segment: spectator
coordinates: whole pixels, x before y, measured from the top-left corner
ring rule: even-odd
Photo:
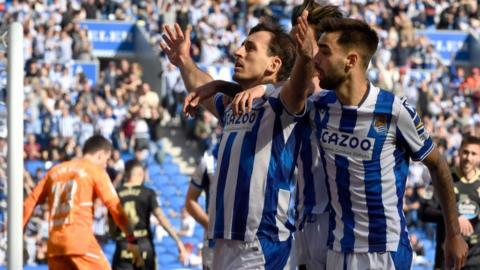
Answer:
[[[61,31],[60,34],[60,38],[58,50],[58,59],[62,62],[66,62],[72,59],[73,52],[72,51],[72,47],[73,41],[72,39],[66,31]]]
[[[92,60],[91,50],[92,50],[91,44],[87,36],[87,30],[85,29],[79,29],[78,36],[75,36],[74,43],[73,51],[73,55],[74,59],[84,60],[89,61],[87,60]]]
[[[142,83],[142,84],[138,86],[139,101],[140,109],[140,116],[146,119],[151,119],[153,114],[152,110],[157,110],[160,103],[159,97],[157,93],[151,90],[150,86],[146,83]]]
[[[403,207],[405,214],[406,219],[408,227],[418,227],[418,212],[420,205],[419,199],[416,190],[413,186],[408,186],[405,191],[404,207]]]
[[[116,121],[113,118],[113,113],[112,108],[108,106],[104,111],[104,115],[99,118],[96,126],[96,130],[98,130],[105,138],[112,139],[112,135],[114,131],[116,125]]]
[[[36,142],[36,138],[34,134],[28,134],[27,138],[27,142],[24,147],[24,151],[25,153],[26,159],[31,160],[35,160],[40,159],[41,155],[40,153],[41,147],[40,149],[40,144]]]

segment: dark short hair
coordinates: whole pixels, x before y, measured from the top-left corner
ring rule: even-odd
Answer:
[[[143,169],[144,168],[142,163],[139,161],[135,159],[133,159],[128,161],[127,161],[125,165],[125,178],[127,182],[130,177],[131,177],[131,174],[134,168],[139,167]]]
[[[85,143],[82,150],[83,154],[94,154],[99,151],[112,151],[113,148],[111,142],[101,135],[96,134],[90,137]]]
[[[460,149],[461,148],[462,148],[466,145],[474,144],[479,145],[480,145],[480,138],[475,136],[467,135],[463,137],[461,145]]]
[[[269,43],[268,48],[268,52],[269,56],[277,56],[281,59],[282,63],[279,71],[278,71],[276,79],[279,81],[287,80],[293,67],[295,61],[296,51],[295,44],[293,40],[280,26],[268,23],[260,23],[254,27],[250,30],[249,35],[258,32],[265,31],[271,33],[272,37]]]
[[[348,49],[355,48],[360,48],[362,51],[362,56],[364,63],[364,68],[367,68],[370,61],[377,49],[379,41],[376,31],[363,21],[349,18],[326,18],[320,22],[317,28],[319,36],[323,33],[341,32],[340,36],[337,41],[338,44],[343,47]]]
[[[301,16],[302,12],[306,9],[309,13],[307,19],[309,24],[317,25],[322,19],[329,18],[343,18],[344,15],[338,6],[326,4],[320,4],[312,0],[305,0],[302,4],[294,7],[292,12],[291,19],[291,23],[294,27],[297,23],[297,18]]]

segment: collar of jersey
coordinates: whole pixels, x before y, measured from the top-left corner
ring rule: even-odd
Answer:
[[[366,103],[372,92],[371,85],[370,81],[367,80],[367,90],[358,105],[346,105],[342,104],[340,100],[337,95],[337,100],[341,107],[344,108],[357,109],[359,108]]]
[[[475,172],[476,172],[473,178],[470,180],[465,177],[461,177],[460,180],[463,183],[470,184],[475,182],[480,179],[480,170],[476,169]]]

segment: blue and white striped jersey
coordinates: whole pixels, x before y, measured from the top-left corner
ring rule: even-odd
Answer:
[[[329,203],[328,193],[326,188],[324,168],[320,158],[320,153],[317,140],[312,128],[313,123],[302,131],[302,141],[299,156],[297,160],[297,172],[296,207],[297,228],[302,229],[306,217],[311,214],[321,214],[328,210],[328,201]]]
[[[297,182],[297,186],[295,190],[296,199],[295,204],[295,216],[297,223],[297,228],[302,229],[306,217],[311,214],[321,214],[328,210],[328,193],[326,187],[323,165],[320,161],[320,153],[318,147],[318,142],[311,126],[315,125],[312,120],[309,125],[305,126],[302,131],[301,147],[299,155],[297,159],[297,167],[295,171]],[[279,91],[281,87],[276,87],[273,85],[267,85],[265,96],[269,96]],[[307,104],[307,108],[312,107]]]
[[[360,106],[344,106],[339,102],[334,91],[324,91],[313,98],[314,108],[310,115],[314,120],[316,128],[315,132],[320,145],[320,154],[325,170],[331,206],[329,245],[333,250],[341,252],[375,252],[396,251],[400,240],[408,236],[403,209],[403,199],[410,158],[416,161],[422,160],[433,150],[434,145],[415,110],[407,102],[386,91],[370,85],[367,97]]]
[[[293,116],[286,111],[278,96],[278,92],[269,97],[254,101],[252,112],[237,117],[233,115],[230,107],[224,107],[223,95],[217,95],[215,99],[216,108],[220,116],[220,121],[223,127],[223,133],[220,142],[215,178],[211,188],[209,214],[210,225],[208,235],[209,239],[227,239],[247,241],[252,241],[257,237],[264,237],[277,241],[283,241],[288,239],[295,228],[293,215],[295,180],[293,173],[299,150],[302,127],[304,123],[308,123],[308,114],[301,116]]]

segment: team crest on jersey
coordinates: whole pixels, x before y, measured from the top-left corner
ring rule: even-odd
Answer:
[[[373,122],[373,127],[376,132],[383,135],[386,134],[387,130],[387,118],[385,115],[381,114],[379,115],[375,115]]]

